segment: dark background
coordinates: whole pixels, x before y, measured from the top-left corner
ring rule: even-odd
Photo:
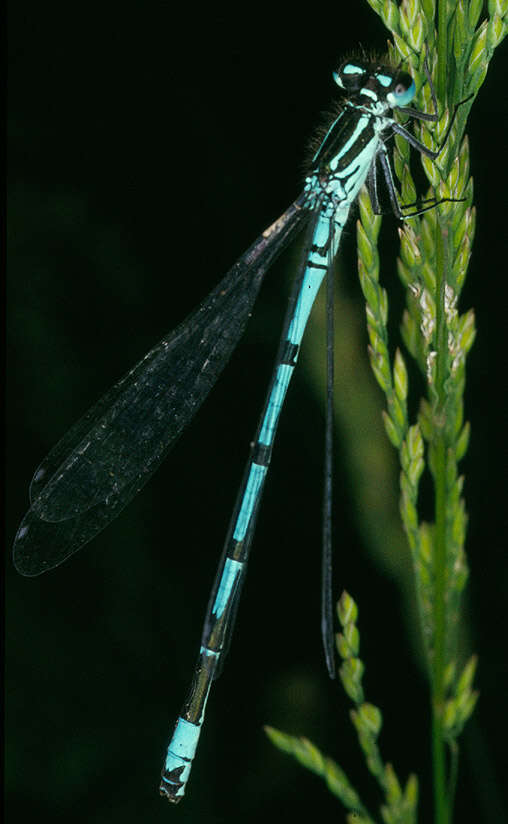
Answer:
[[[11,3],[9,109],[7,548],[7,813],[12,822],[257,821],[263,816],[345,815],[321,781],[272,748],[262,733],[262,723],[307,736],[344,767],[373,811],[380,800],[366,773],[348,719],[349,701],[325,673],[319,639],[319,571],[322,428],[322,400],[309,391],[304,366],[296,378],[283,415],[231,654],[215,687],[185,802],[173,809],[157,796],[158,777],[170,731],[183,701],[197,653],[203,615],[229,515],[271,367],[284,306],[286,271],[283,260],[266,282],[252,326],[215,392],[149,486],[103,534],[69,563],[39,579],[22,579],[10,564],[10,545],[27,505],[27,488],[35,467],[72,422],[206,294],[243,250],[297,196],[307,141],[334,91],[331,74],[341,56],[360,43],[384,51],[386,31],[365,2],[301,10],[247,6],[238,11],[158,3]],[[506,50],[496,58],[473,110],[469,128],[478,217],[477,239],[462,307],[475,306],[479,334],[469,361],[466,411],[474,434],[464,467],[470,524],[467,548],[472,572],[465,607],[472,648],[480,653],[478,710],[463,739],[456,821],[503,821],[501,760],[506,739],[506,636],[503,631],[507,587],[505,495],[506,411],[506,348],[500,344],[506,328]],[[337,592],[346,586],[360,603],[367,695],[386,715],[380,746],[403,780],[414,770],[421,776],[422,821],[430,821],[426,687],[407,642],[401,598],[367,555],[357,532],[349,482],[338,446],[336,530],[340,552]],[[355,296],[353,227],[343,253]],[[385,273],[385,285],[400,294],[393,264]],[[388,235],[397,226],[387,217]]]

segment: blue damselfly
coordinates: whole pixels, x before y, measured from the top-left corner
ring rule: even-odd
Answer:
[[[159,791],[173,802],[183,798],[199,736],[211,683],[221,670],[230,640],[279,418],[312,306],[325,276],[330,273],[347,217],[363,183],[367,183],[374,211],[380,212],[376,172],[377,163],[383,172],[394,214],[402,220],[434,207],[436,203],[400,205],[388,158],[387,139],[396,132],[427,158],[436,158],[439,152],[428,149],[390,115],[393,109],[415,119],[435,121],[438,113],[427,114],[408,107],[416,92],[414,80],[399,68],[361,58],[344,62],[333,76],[344,96],[311,162],[302,194],[246,251],[207,298],[176,330],[164,338],[64,435],[37,470],[30,486],[31,507],[17,532],[13,560],[19,572],[31,577],[56,567],[107,526],[146,483],[207,396],[228,361],[243,332],[264,277],[272,262],[300,231],[305,231],[304,253],[300,271],[294,281],[273,374],[236,503],[208,605],[193,683],[169,745]],[[328,671],[334,675],[331,575],[331,447],[329,442],[326,450],[322,609],[322,632]],[[331,387],[328,398],[327,434],[331,434]]]

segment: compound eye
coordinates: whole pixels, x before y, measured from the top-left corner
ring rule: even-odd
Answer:
[[[403,73],[398,76],[396,83],[392,91],[387,96],[388,102],[393,106],[406,106],[414,97],[416,90],[415,84],[410,75]]]
[[[358,91],[361,88],[367,72],[365,67],[360,61],[349,61],[341,65],[338,71],[334,73],[334,80],[340,87],[350,92]]]

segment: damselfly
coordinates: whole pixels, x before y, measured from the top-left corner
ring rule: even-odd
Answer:
[[[415,83],[408,74],[390,66],[361,59],[344,62],[333,77],[345,95],[312,161],[301,196],[247,250],[203,303],[177,329],[162,340],[67,433],[37,469],[30,487],[31,508],[17,531],[14,548],[14,565],[23,575],[34,576],[56,567],[102,530],[143,487],[205,399],[229,359],[242,334],[265,274],[276,257],[301,230],[306,229],[306,243],[301,269],[292,290],[272,378],[237,500],[208,605],[194,680],[168,748],[159,791],[173,802],[183,798],[201,728],[211,683],[219,673],[228,648],[278,422],[311,308],[324,278],[330,272],[351,206],[366,181],[375,212],[379,212],[376,171],[378,161],[387,185],[393,211],[400,220],[435,206],[436,202],[411,212],[399,203],[388,158],[386,140],[396,132],[427,157],[436,158],[438,153],[428,149],[390,115],[394,109],[416,119],[435,121],[438,117],[408,107],[415,94]],[[328,669],[333,678],[334,669],[330,555],[331,449],[327,448],[326,469],[322,631]],[[327,432],[331,429],[331,395],[329,391]]]

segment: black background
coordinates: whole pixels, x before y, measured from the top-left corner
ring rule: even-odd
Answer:
[[[302,161],[311,130],[333,94],[331,71],[359,43],[385,50],[386,30],[365,2],[306,8],[176,6],[167,3],[13,3],[10,13],[7,548],[27,507],[27,488],[34,468],[67,427],[167,330],[176,325],[262,230],[298,195]],[[344,819],[338,803],[323,784],[273,748],[261,732],[263,722],[310,738],[347,770],[373,811],[380,800],[359,756],[353,730],[348,724],[349,701],[326,676],[318,639],[322,400],[309,392],[303,367],[289,395],[261,514],[236,634],[225,672],[214,688],[186,801],[172,809],[157,794],[158,774],[196,657],[205,604],[250,438],[254,431],[282,320],[286,271],[278,266],[265,286],[253,325],[213,395],[145,492],[84,552],[52,573],[32,581],[16,575],[7,549],[7,808],[10,821],[257,821],[265,813],[297,819],[317,812]],[[479,212],[476,246],[462,308],[474,305],[479,333],[468,365],[467,413],[474,435],[464,466],[469,514],[468,551],[472,574],[464,606],[472,645],[481,655],[478,683],[482,693],[474,722],[465,731],[457,802],[457,821],[503,819],[500,758],[505,755],[506,635],[502,632],[507,594],[504,465],[506,347],[506,50],[496,58],[471,115],[472,169]],[[393,584],[374,567],[357,534],[349,482],[338,460],[336,529],[340,569],[337,591],[346,586],[359,602],[368,698],[384,708],[385,728],[380,743],[386,758],[404,780],[411,770],[421,775],[422,821],[430,821],[426,688],[407,643],[402,603]],[[344,243],[349,272],[354,272],[354,231]],[[393,264],[384,284],[400,292]]]

